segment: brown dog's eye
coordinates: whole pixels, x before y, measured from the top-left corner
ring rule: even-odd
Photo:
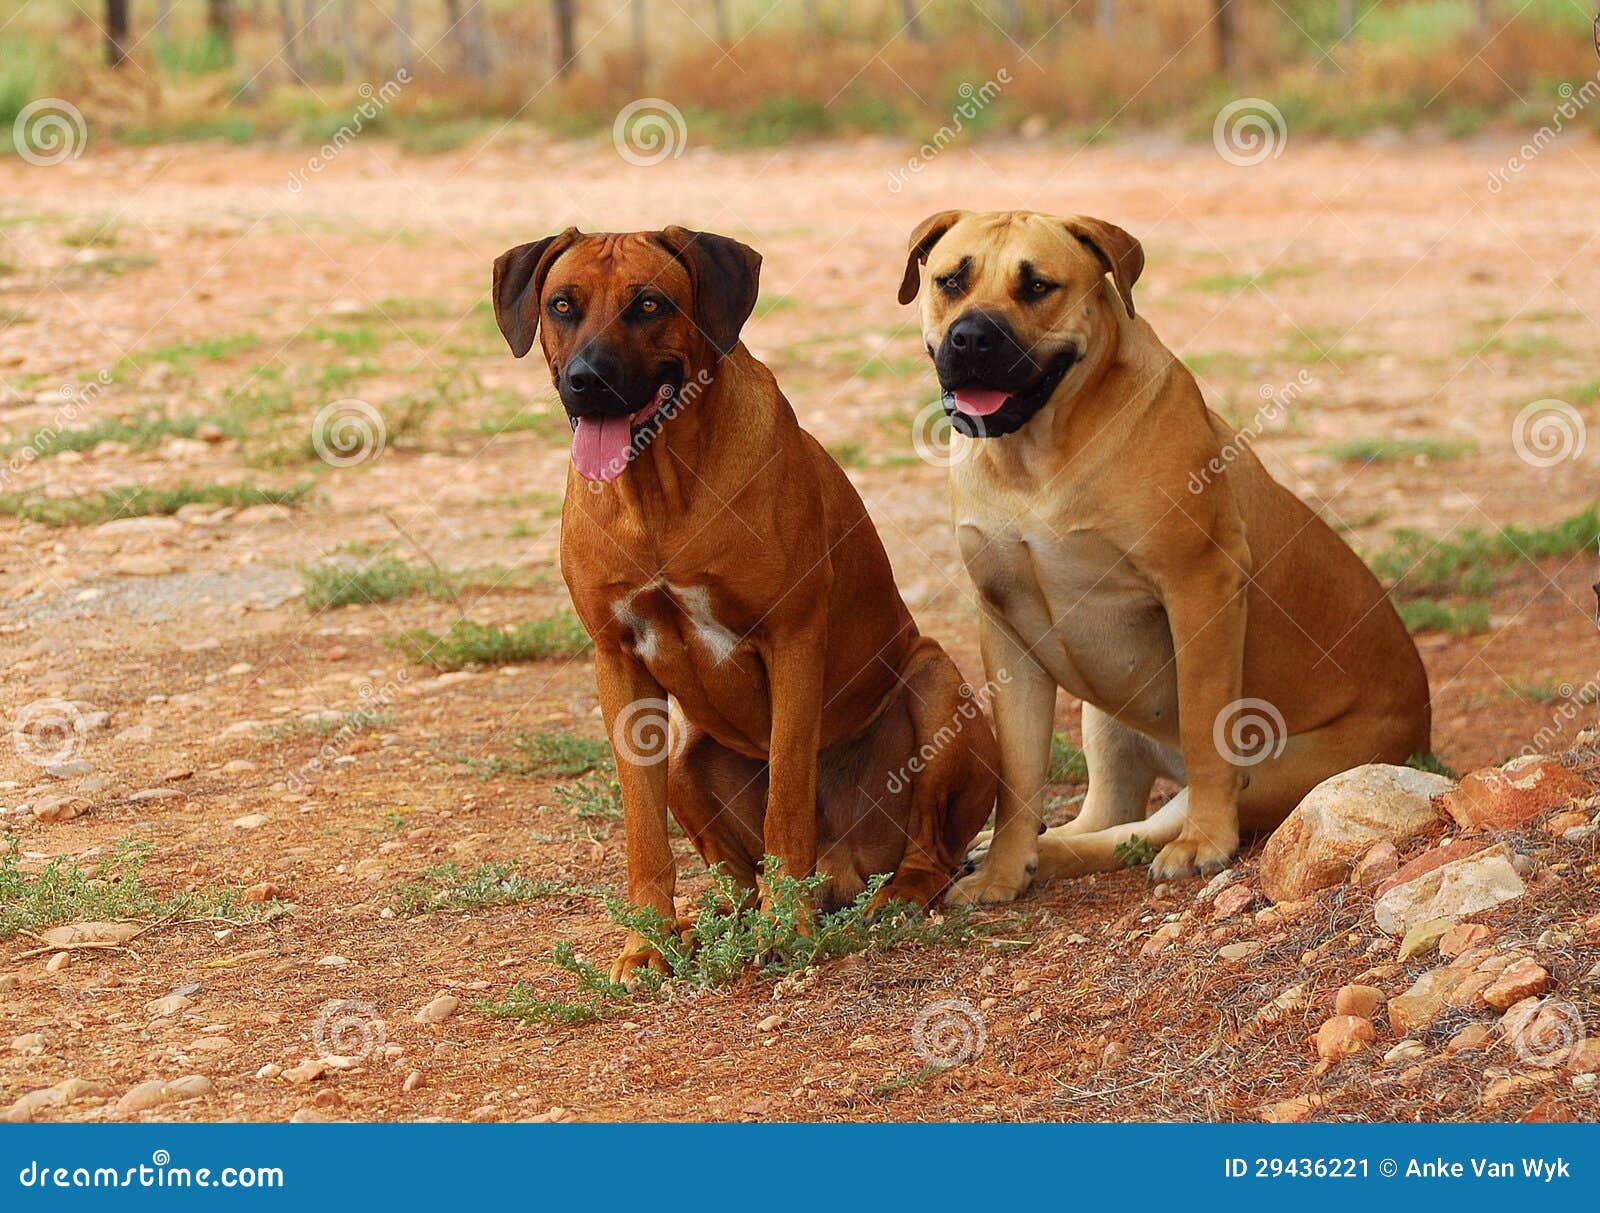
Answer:
[[[644,314],[651,315],[659,311],[660,304],[657,300],[648,298],[641,301],[639,305],[640,311]]]
[[[556,299],[552,305],[552,309],[557,313],[563,315],[571,314],[571,305],[569,301],[565,299]]]

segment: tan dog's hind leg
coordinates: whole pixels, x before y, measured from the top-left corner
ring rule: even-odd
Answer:
[[[1002,777],[996,804],[996,826],[990,845],[977,870],[952,887],[946,899],[959,905],[1011,901],[1027,889],[1035,874],[1043,806],[1043,785],[1047,773],[1057,684],[1004,627],[994,622],[986,611],[981,617],[980,634],[984,664],[993,692],[995,728],[1001,756]]]
[[[1119,870],[1130,865],[1127,851],[1121,848],[1143,844],[1158,848],[1167,846],[1180,836],[1188,820],[1189,794],[1185,788],[1147,819],[1123,824],[1090,833],[1072,833],[1069,826],[1055,827],[1039,837],[1038,876],[1042,879],[1065,876],[1072,877],[1093,873]]]
[[[1058,829],[1069,834],[1093,833],[1116,826],[1143,820],[1154,779],[1163,775],[1183,782],[1183,764],[1177,752],[1123,724],[1091,704],[1084,703],[1081,714],[1085,756],[1088,769],[1088,787],[1082,809],[1074,820]]]

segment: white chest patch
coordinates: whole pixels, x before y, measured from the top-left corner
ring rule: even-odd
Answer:
[[[712,612],[709,593],[704,586],[679,587],[668,584],[665,588],[679,604],[690,622],[693,637],[706,648],[715,663],[719,664],[730,657],[739,643],[739,637],[720,623]]]
[[[720,664],[731,656],[740,643],[740,637],[718,621],[712,610],[709,592],[704,586],[678,586],[662,581],[653,582],[613,604],[612,611],[619,624],[630,632],[633,638],[633,648],[641,659],[649,661],[657,654],[660,642],[659,629],[633,605],[638,593],[658,589],[664,590],[681,610],[689,625],[689,636],[706,650],[714,663]]]

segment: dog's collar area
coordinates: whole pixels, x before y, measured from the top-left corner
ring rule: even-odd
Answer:
[[[1013,394],[994,412],[981,416],[972,415],[956,407],[954,390],[943,391],[943,404],[956,432],[972,438],[991,438],[1004,436],[1016,432],[1044,407],[1070,371],[1081,359],[1082,355],[1076,347],[1069,346],[1049,362],[1031,385]]]

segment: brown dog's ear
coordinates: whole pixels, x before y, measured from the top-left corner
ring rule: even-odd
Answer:
[[[903,305],[908,304],[916,298],[920,285],[920,266],[925,263],[932,247],[965,213],[956,209],[937,213],[924,220],[912,233],[909,240],[906,267],[898,295],[898,302]]]
[[[1085,217],[1075,217],[1064,221],[1067,229],[1095,253],[1106,271],[1112,275],[1113,282],[1130,318],[1135,314],[1132,290],[1144,267],[1144,254],[1140,242],[1123,229],[1101,220]]]
[[[564,232],[512,248],[498,257],[494,263],[492,292],[496,320],[515,357],[522,358],[532,348],[539,321],[538,302],[546,274],[557,256],[574,242],[579,234],[575,227],[569,227]],[[531,309],[527,306],[530,296],[534,305]]]
[[[694,231],[676,225],[665,228],[658,239],[685,267],[689,273],[693,302],[693,321],[720,356],[729,354],[738,344],[741,330],[758,300],[761,255],[743,243],[721,235]]]

